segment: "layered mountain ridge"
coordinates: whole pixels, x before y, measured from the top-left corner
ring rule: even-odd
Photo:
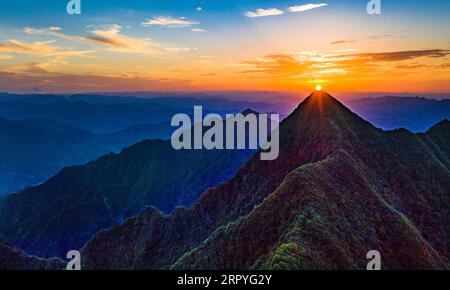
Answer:
[[[60,270],[64,269],[64,262],[56,258],[48,259],[44,259],[28,255],[22,251],[6,241],[0,237],[0,270]]]
[[[152,139],[156,138],[169,139],[172,129],[169,122],[154,124],[144,124],[126,129],[112,134],[98,135],[70,126],[62,122],[43,119],[31,119],[20,121],[13,121],[0,117],[0,169],[3,173],[0,177],[0,196],[31,186],[44,182],[66,167],[85,163],[110,152],[117,152],[123,148],[134,144],[145,139]]]
[[[217,150],[208,151],[200,150],[177,151],[172,148],[170,141],[164,140],[145,140],[137,144],[124,149],[118,154],[113,153],[101,157],[96,160],[83,165],[66,168],[43,184],[9,195],[0,200],[0,233],[10,242],[31,254],[46,257],[64,257],[69,250],[80,249],[97,231],[122,223],[125,218],[138,214],[145,206],[152,205],[166,212],[170,212],[175,206],[183,205],[189,207],[203,191],[229,179],[252,154],[253,150],[239,150],[235,151]]]
[[[449,267],[450,184],[449,125],[448,119],[423,134],[414,134],[406,130],[384,131],[376,128],[353,113],[330,95],[319,91],[309,96],[280,126],[280,157],[273,161],[260,161],[257,155],[247,162],[233,178],[215,188],[207,190],[189,211],[180,207],[168,216],[153,208],[148,208],[135,217],[96,235],[83,249],[83,267],[87,269],[338,269],[365,269],[366,253],[371,250],[380,250],[384,269],[440,269]]]

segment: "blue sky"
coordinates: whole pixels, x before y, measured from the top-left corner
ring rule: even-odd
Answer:
[[[14,81],[4,78],[8,74],[25,75],[33,80],[27,88],[37,89],[34,77],[53,79],[56,75],[87,75],[106,78],[102,87],[65,86],[75,91],[94,89],[161,90],[166,85],[168,89],[225,89],[229,88],[250,89],[299,90],[319,82],[340,91],[346,84],[356,90],[375,90],[378,86],[385,90],[403,90],[410,87],[406,78],[399,83],[382,85],[390,80],[382,63],[378,65],[379,76],[370,76],[373,63],[361,62],[352,67],[332,63],[333,55],[339,52],[358,53],[355,58],[367,57],[387,62],[415,74],[415,70],[421,70],[415,90],[430,90],[449,91],[446,52],[450,47],[450,1],[382,0],[382,14],[374,16],[366,13],[367,0],[296,1],[218,0],[151,1],[147,0],[82,0],[82,15],[68,15],[65,10],[68,0],[49,0],[39,1],[17,0],[3,1],[0,13],[0,72],[4,75],[0,82],[8,91],[13,89]],[[366,54],[377,53],[383,56],[395,52],[406,52],[407,57],[393,60]],[[143,82],[121,80],[122,87],[107,85],[115,78],[140,78]],[[304,7],[310,3],[318,7],[300,12],[289,12],[290,7]],[[258,13],[258,9],[271,16],[249,17]],[[308,73],[317,66],[323,69],[316,74]],[[357,72],[361,74],[360,82],[356,82],[355,76]],[[147,87],[143,80],[149,80],[152,85]],[[270,63],[269,67],[264,67],[263,62]]]

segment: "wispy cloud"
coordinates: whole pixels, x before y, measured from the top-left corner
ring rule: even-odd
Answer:
[[[284,13],[283,11],[276,8],[270,8],[268,9],[258,9],[255,11],[249,11],[244,14],[247,17],[251,18],[258,17],[273,16],[280,15]]]
[[[185,79],[174,79],[139,77],[135,74],[131,72],[113,76],[85,75],[57,73],[49,72],[45,69],[45,65],[37,64],[30,64],[20,72],[6,71],[0,70],[0,87],[6,91],[17,92],[34,92],[57,93],[90,92],[113,91],[117,92],[134,90],[139,91],[183,90],[189,90],[191,86],[190,81]]]
[[[328,4],[324,3],[315,4],[311,3],[307,4],[306,4],[294,6],[289,7],[288,10],[290,12],[302,12],[318,8],[326,6],[328,6]]]
[[[365,39],[370,41],[375,40],[391,38],[404,38],[404,35],[400,34],[384,34],[380,35],[373,35],[366,38]],[[356,42],[356,40],[350,39],[341,39],[334,41],[330,42],[331,45],[345,44],[352,43]]]
[[[348,48],[346,49],[342,49],[332,50],[333,53],[347,53],[356,52],[359,50],[355,48]]]
[[[84,37],[85,39],[103,44],[112,46],[117,48],[126,50],[130,49],[130,45],[127,41],[124,37],[120,35],[121,26],[117,25],[112,25],[105,29],[98,29],[91,31],[91,36]]]
[[[344,40],[337,40],[330,43],[332,45],[344,44],[353,43],[356,41],[352,40],[348,40],[342,39]]]
[[[450,63],[442,63],[441,65],[440,63],[437,67],[441,69],[450,69]]]
[[[252,18],[255,17],[274,16],[284,14],[284,11],[280,9],[276,8],[272,8],[264,9],[260,8],[255,11],[249,11],[244,14],[247,18],[248,17]],[[302,12],[322,7],[329,5],[325,3],[312,4],[314,3],[309,3],[307,4],[292,6],[288,7],[287,10],[289,12]]]
[[[366,53],[352,54],[351,56],[357,57],[362,60],[371,61],[397,61],[408,60],[422,57],[441,58],[446,57],[450,55],[450,50],[438,49],[434,49],[432,50],[422,50],[400,51],[393,52],[371,53]]]
[[[375,40],[387,38],[403,38],[404,36],[405,35],[393,34],[385,34],[381,35],[374,35],[367,38],[369,40]]]
[[[190,30],[193,32],[207,32],[205,31],[207,30],[198,28],[194,28]]]
[[[87,37],[81,38],[84,40],[102,44],[108,46],[110,51],[129,53],[134,53],[152,56],[158,53],[158,50],[155,48],[160,45],[148,38],[139,38],[126,35],[121,33],[122,27],[118,25],[114,24],[90,31],[91,35]]]
[[[28,27],[24,28],[23,31],[28,34],[33,35],[51,34],[53,33],[57,34],[57,32],[63,30],[59,27],[54,26],[52,27],[51,27],[39,29]]]
[[[52,26],[54,27],[42,28],[35,28],[27,27],[22,30],[27,34],[34,35],[51,35],[60,37],[65,35],[62,34],[58,32],[62,30],[60,27]]]
[[[51,57],[64,57],[85,56],[94,52],[92,51],[68,50],[52,45],[56,41],[49,41],[26,43],[18,40],[12,39],[4,42],[0,44],[0,52],[18,53],[29,54]]]
[[[146,55],[154,55],[158,51],[154,48],[159,45],[151,40],[144,38],[138,38],[126,35],[121,32],[122,28],[120,25],[114,24],[109,25],[104,25],[94,28],[88,32],[90,34],[86,36],[68,35],[63,33],[61,28],[57,27],[42,28],[38,29],[28,27],[24,29],[24,32],[31,35],[48,35],[68,40],[82,42],[87,42],[102,45],[108,47],[109,50],[120,52],[138,53]]]
[[[8,55],[4,55],[0,54],[0,60],[4,60],[14,58],[12,56]]]
[[[25,43],[18,40],[12,39],[4,42],[0,44],[0,51],[7,52],[14,52],[34,54],[51,54],[57,51],[56,47],[49,45],[55,41],[51,41],[39,42]]]
[[[147,20],[142,23],[142,26],[146,27],[157,26],[170,27],[172,28],[187,27],[200,24],[198,21],[194,20],[190,20],[184,17],[174,18],[175,17],[165,16],[158,16]]]
[[[411,70],[419,68],[425,68],[430,66],[426,64],[413,63],[411,64],[403,64],[395,66],[396,69],[409,70]]]
[[[261,57],[257,58],[256,60],[252,60],[243,62],[244,65],[249,65],[253,67],[252,68],[241,72],[246,73],[269,74],[272,75],[293,75],[298,74],[307,70],[311,64],[300,61],[296,55],[282,54],[274,54]]]
[[[169,47],[163,48],[167,51],[172,52],[184,52],[195,51],[196,49],[197,48],[193,48],[186,46],[182,47]]]
[[[358,75],[358,77],[373,76],[382,71],[389,70],[393,73],[392,68],[415,69],[428,67],[432,59],[447,59],[450,55],[450,50],[438,49],[431,50],[415,50],[390,52],[368,53],[334,54],[325,54],[310,52],[303,52],[295,54],[277,54],[260,57],[255,60],[244,61],[242,64],[248,68],[240,73],[252,74],[258,77],[270,76],[275,78],[279,77],[285,79],[302,77],[306,78],[314,76],[326,75],[332,78],[342,74],[353,75]],[[414,63],[409,63],[414,59]]]

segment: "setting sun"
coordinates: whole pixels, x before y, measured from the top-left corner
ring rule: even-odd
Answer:
[[[321,85],[317,85],[315,89],[317,90],[315,91],[321,91],[322,90],[322,86]]]

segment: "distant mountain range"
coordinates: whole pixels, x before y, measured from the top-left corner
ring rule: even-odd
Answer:
[[[118,152],[123,148],[137,143],[145,139],[169,139],[175,129],[169,125],[173,115],[180,113],[193,114],[193,105],[204,105],[204,114],[213,113],[223,114],[241,112],[249,106],[266,110],[280,109],[286,111],[288,106],[280,104],[276,105],[265,103],[211,99],[202,100],[189,97],[172,96],[165,98],[158,94],[151,99],[128,97],[83,94],[79,95],[21,95],[0,93],[0,144],[0,169],[3,173],[0,177],[0,196],[34,185],[44,182],[64,167],[82,164],[110,152]]]
[[[20,121],[12,121],[0,117],[0,169],[2,173],[0,177],[0,196],[30,186],[42,183],[65,167],[84,163],[110,152],[117,152],[126,147],[148,138],[160,138],[169,139],[173,129],[169,123],[147,124],[136,125],[121,131],[110,134],[99,135],[88,132],[54,120],[38,119],[31,119]]]
[[[280,157],[273,161],[261,161],[258,153],[248,160],[252,152],[236,151],[172,151],[169,141],[148,140],[125,149],[119,154],[109,154],[85,165],[65,169],[44,184],[10,195],[0,200],[0,232],[8,241],[0,241],[0,257],[15,257],[0,264],[0,268],[45,268],[60,267],[59,260],[31,258],[16,247],[43,257],[64,256],[68,249],[81,249],[83,269],[365,269],[367,251],[380,250],[383,269],[450,269],[450,207],[450,121],[443,118],[424,133],[414,134],[404,128],[386,132],[373,126],[326,93],[315,92],[304,101],[280,124]],[[30,120],[34,127],[51,127],[40,121]],[[362,109],[375,105],[365,100]],[[181,204],[193,208],[176,207]]]
[[[444,120],[425,133],[414,134],[406,130],[384,131],[376,128],[353,113],[332,97],[324,93],[313,93],[280,126],[280,157],[272,162],[261,161],[256,156],[246,163],[233,178],[213,189],[206,191],[189,211],[180,207],[168,216],[153,208],[147,208],[137,216],[96,235],[82,250],[83,268],[88,269],[352,269],[365,269],[367,251],[378,250],[382,256],[383,269],[443,269],[449,267],[450,231],[450,168],[449,143],[450,121]]]
[[[154,104],[104,104],[90,103],[83,101],[72,101],[62,100],[56,102],[41,104],[18,102],[4,102],[0,103],[0,116],[4,118],[16,121],[31,119],[45,119],[54,120],[90,132],[97,134],[107,134],[122,130],[134,125],[149,123],[156,123],[170,120],[174,114],[180,113],[178,110],[163,106]]]
[[[5,197],[0,201],[0,233],[11,242],[30,253],[46,257],[51,256],[64,257],[68,250],[81,248],[97,231],[122,223],[125,218],[135,215],[146,206],[152,205],[168,213],[175,207],[183,205],[189,208],[202,192],[225,181],[232,176],[251,155],[253,150],[185,150],[177,151],[172,148],[170,141],[156,140],[146,140],[115,154],[111,153],[85,165],[66,168],[45,183]]]
[[[0,239],[0,269],[17,270],[61,270],[65,268],[64,262],[56,258],[48,259],[44,259],[33,256],[28,255],[22,251],[1,238]]]
[[[230,113],[238,113],[250,107],[260,112],[275,112],[285,115],[291,112],[291,105],[281,103],[277,104],[260,102],[230,101],[223,99],[203,99],[176,97],[143,99],[139,98],[95,95],[17,95],[0,93],[0,117],[15,121],[31,119],[46,119],[59,122],[96,134],[110,134],[136,125],[169,122],[174,115],[180,113],[192,114],[193,106],[202,104],[204,113],[217,113],[223,115]]]
[[[140,93],[59,95],[38,94],[22,95],[0,93],[0,117],[17,121],[28,119],[48,119],[61,122],[86,131],[101,134],[113,133],[136,125],[163,122],[167,122],[176,113],[191,113],[194,105],[202,105],[206,113],[212,112],[221,114],[242,112],[246,108],[251,108],[259,112],[277,112],[284,117],[290,114],[295,107],[295,98],[293,94],[286,96],[282,94],[278,95],[273,93],[242,92],[231,94],[235,100],[229,100],[226,94],[174,93]],[[343,102],[353,111],[376,126],[386,130],[405,128],[414,132],[424,131],[444,118],[450,118],[450,99],[439,100],[427,98],[390,96],[365,98],[358,94],[359,98]]]
[[[414,132],[422,132],[426,130],[436,123],[446,118],[450,120],[450,99],[439,100],[416,97],[403,97],[387,96],[378,98],[368,98],[345,102],[346,105],[353,111],[376,126],[388,130],[402,128],[406,128]]]

